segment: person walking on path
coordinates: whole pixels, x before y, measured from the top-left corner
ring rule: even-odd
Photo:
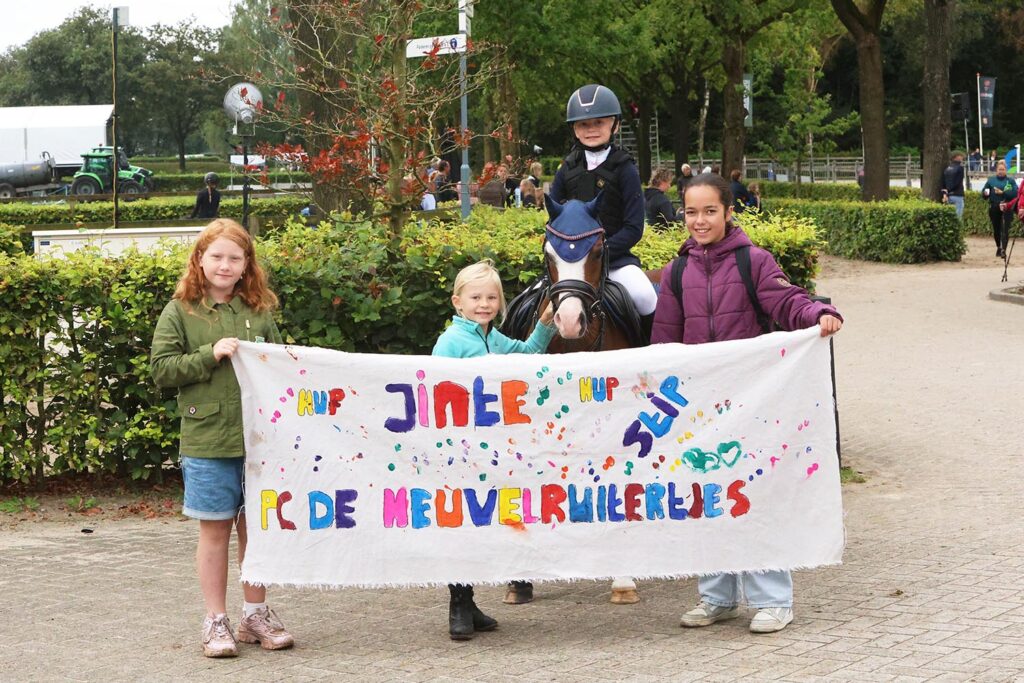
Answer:
[[[206,657],[236,657],[236,642],[258,643],[266,650],[289,648],[295,642],[273,610],[266,605],[266,588],[243,583],[243,614],[236,638],[226,613],[226,594],[231,528],[236,528],[239,565],[244,559],[247,538],[244,505],[244,450],[240,391],[230,360],[240,341],[283,343],[271,313],[279,301],[267,284],[267,276],[256,259],[252,239],[242,226],[230,219],[212,220],[198,237],[171,301],[164,307],[154,332],[150,364],[152,377],[157,386],[178,389],[177,404],[181,414],[180,443],[181,466],[184,480],[183,514],[199,521],[199,538],[196,556],[199,581],[206,609],[201,644]]]
[[[543,353],[556,332],[552,324],[553,312],[551,304],[545,309],[531,335],[526,341],[511,339],[500,332],[493,323],[496,318],[505,314],[506,303],[499,274],[490,260],[486,259],[461,270],[455,280],[451,300],[456,312],[449,327],[438,337],[431,355],[458,358],[470,358],[494,354],[517,353]],[[476,631],[491,631],[498,627],[498,622],[481,611],[475,604],[473,586],[464,584],[449,584],[450,597],[449,614],[449,635],[452,640],[467,640],[472,638]]]
[[[205,187],[197,193],[195,205],[190,218],[212,219],[218,217],[221,195],[218,189],[219,179],[218,175],[213,172],[205,174],[204,181]]]
[[[963,166],[964,155],[960,152],[956,152],[952,155],[950,163],[943,172],[942,187],[942,198],[944,203],[952,204],[956,211],[958,218],[962,218],[964,207],[964,184],[965,174]]]
[[[982,196],[988,200],[989,206],[989,216],[997,249],[996,257],[1004,257],[1008,241],[1009,231],[1013,218],[1013,210],[1005,208],[1016,196],[1018,191],[1015,181],[1007,176],[1006,163],[1000,160],[995,166],[996,174],[988,178],[981,191]]]
[[[674,343],[695,344],[756,337],[770,330],[770,321],[776,321],[783,329],[794,330],[819,325],[822,337],[836,333],[843,325],[836,308],[811,300],[805,290],[791,284],[768,251],[754,246],[747,235],[732,221],[734,201],[727,182],[719,176],[704,173],[691,181],[685,196],[685,220],[690,236],[681,247],[679,260],[663,269],[651,343]],[[744,595],[749,606],[758,609],[748,628],[755,633],[782,631],[793,619],[793,588],[791,572],[784,570],[706,575],[697,580],[701,603],[681,617],[682,627],[701,627],[739,616],[739,602]],[[749,290],[756,292],[755,302]]]

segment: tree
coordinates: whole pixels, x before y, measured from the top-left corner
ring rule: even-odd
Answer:
[[[213,30],[184,21],[174,26],[155,25],[148,32],[148,58],[140,79],[145,101],[156,104],[152,109],[156,119],[174,141],[180,171],[185,171],[186,139],[199,129],[203,115],[217,107],[226,88],[216,75],[223,70],[218,61],[218,46],[221,36],[221,30]]]
[[[377,203],[384,205],[388,218],[390,247],[395,254],[408,210],[417,206],[425,188],[424,157],[436,134],[430,125],[443,110],[459,99],[458,59],[439,54],[440,44],[421,59],[406,60],[406,45],[418,17],[445,11],[454,25],[454,3],[448,0],[353,0],[338,3],[319,0],[288,0],[285,10],[272,7],[267,21],[288,47],[288,60],[283,63],[272,54],[262,54],[263,62],[272,64],[270,73],[252,74],[252,78],[277,94],[263,116],[297,134],[297,142],[277,146],[271,151],[302,159],[314,178],[314,199],[324,212],[339,209],[369,210]],[[456,144],[469,144],[469,131],[453,131]]]
[[[781,19],[801,5],[801,0],[732,0],[728,2],[713,0],[707,12],[710,21],[724,37],[722,53],[722,63],[725,74],[725,85],[723,89],[724,109],[722,143],[722,174],[727,178],[732,170],[742,170],[746,135],[744,123],[745,113],[743,105],[743,78],[749,43],[761,30]]]
[[[924,112],[924,123],[922,193],[924,197],[936,201],[940,200],[942,175],[949,155],[951,131],[950,104],[950,65],[952,48],[951,33],[951,22],[957,0],[924,0],[924,9],[926,24],[926,45],[922,85]]]
[[[756,79],[768,83],[778,71],[782,72],[782,92],[777,91],[777,81],[755,88],[755,94],[775,90],[775,104],[784,114],[783,119],[773,121],[761,143],[761,148],[770,155],[776,155],[783,160],[796,162],[796,183],[801,183],[803,160],[817,149],[819,153],[835,147],[831,141],[857,123],[859,118],[856,111],[840,117],[834,114],[830,93],[818,93],[823,66],[845,32],[828,3],[820,0],[793,14],[789,21],[775,23],[763,33],[760,43],[752,55],[752,70]]]
[[[881,23],[887,0],[866,0],[863,11],[853,0],[831,0],[835,12],[854,40],[857,48],[860,111],[863,133],[864,155],[864,179],[862,194],[864,200],[884,200],[889,198],[889,154],[885,115],[885,89],[882,70]]]
[[[10,50],[3,58],[0,70],[0,104],[8,106],[90,105],[112,103],[112,49],[111,20],[109,14],[97,8],[82,7],[55,28],[38,33],[23,46]],[[119,33],[119,143],[131,151],[143,133],[147,107],[139,97],[132,101],[132,95],[140,94],[138,78],[145,60],[145,41],[140,33],[131,27],[123,27]]]

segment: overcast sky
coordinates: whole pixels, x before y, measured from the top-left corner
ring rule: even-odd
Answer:
[[[129,7],[129,24],[137,27],[148,26],[156,23],[173,24],[193,16],[198,23],[211,27],[222,27],[230,22],[232,0],[43,0],[38,4],[16,0],[0,0],[3,7],[3,19],[0,23],[0,53],[13,46],[23,44],[38,32],[57,27],[79,7],[92,6],[102,8],[109,16],[111,7]]]

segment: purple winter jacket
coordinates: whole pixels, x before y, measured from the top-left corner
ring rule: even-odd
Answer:
[[[790,283],[769,252],[753,245],[748,236],[739,227],[729,227],[722,241],[703,247],[691,237],[685,241],[679,252],[689,254],[682,280],[685,314],[671,287],[671,266],[667,265],[663,270],[650,343],[681,342],[691,344],[750,338],[763,334],[736,263],[734,251],[741,246],[750,245],[751,275],[763,310],[784,330],[804,329],[815,325],[824,313],[841,318],[834,307],[818,302],[812,301],[805,290]]]

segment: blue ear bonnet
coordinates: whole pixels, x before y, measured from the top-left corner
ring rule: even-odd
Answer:
[[[546,226],[546,240],[554,249],[557,254],[563,261],[571,263],[584,259],[604,232],[598,220],[598,209],[602,195],[598,194],[591,202],[586,203],[573,199],[563,205],[553,201],[549,195],[545,195],[545,202],[549,216],[549,220]]]

